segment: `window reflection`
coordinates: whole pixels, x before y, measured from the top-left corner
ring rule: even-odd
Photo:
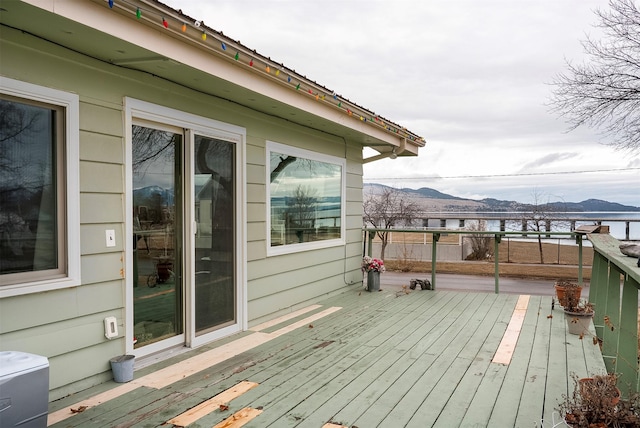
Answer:
[[[63,255],[58,238],[64,232],[61,220],[65,217],[59,194],[58,175],[64,171],[64,166],[57,161],[58,151],[63,151],[64,147],[56,147],[62,127],[63,113],[60,108],[23,102],[14,99],[0,99],[0,275],[48,271],[55,274],[65,266],[59,259]],[[16,282],[36,278],[32,276],[16,278]]]
[[[305,158],[280,152],[272,151],[270,155],[270,171],[271,247],[335,239],[341,238],[342,204],[342,165]]]

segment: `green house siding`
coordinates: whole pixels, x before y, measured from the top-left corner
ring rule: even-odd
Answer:
[[[125,202],[125,139],[123,99],[129,97],[246,128],[245,185],[243,189],[246,206],[246,267],[249,325],[339,292],[360,282],[362,186],[362,149],[359,144],[268,116],[231,102],[212,97],[153,76],[101,62],[13,29],[2,27],[0,42],[0,76],[77,94],[80,99],[80,164],[68,166],[79,172],[80,225],[81,286],[0,299],[0,350],[17,350],[49,357],[51,400],[111,378],[108,359],[125,352],[124,330],[126,323],[125,297],[126,293]],[[266,140],[346,159],[346,245],[267,258],[266,237]],[[111,340],[105,338],[103,321],[106,316],[116,316],[121,337]],[[106,229],[115,229],[116,247],[106,248],[104,235]]]

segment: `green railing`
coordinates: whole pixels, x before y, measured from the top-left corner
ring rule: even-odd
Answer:
[[[594,326],[598,337],[601,341],[601,348],[607,371],[619,375],[619,387],[624,394],[629,390],[640,391],[638,375],[638,290],[640,286],[640,269],[637,265],[637,259],[623,255],[619,248],[620,242],[607,234],[587,235],[594,248],[594,256],[589,295],[589,301],[595,304]]]
[[[494,285],[495,293],[499,294],[499,245],[503,237],[508,236],[522,237],[525,235],[528,237],[536,237],[540,236],[544,239],[555,237],[567,236],[575,239],[578,246],[579,255],[578,268],[578,281],[582,286],[583,282],[583,234],[574,232],[522,231],[480,231],[458,230],[426,229],[395,229],[364,228],[365,240],[365,247],[363,255],[367,255],[372,256],[373,241],[377,231],[388,232],[427,234],[432,235],[432,249],[431,253],[432,259],[431,283],[434,290],[436,289],[436,276],[437,244],[441,236],[446,235],[462,235],[467,236],[476,235],[486,237],[492,237],[494,240]]]

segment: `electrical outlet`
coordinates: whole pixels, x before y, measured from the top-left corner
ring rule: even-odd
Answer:
[[[116,245],[115,234],[115,230],[111,229],[107,230],[106,231],[106,246],[109,247],[115,247]]]
[[[104,319],[105,336],[108,340],[114,338],[118,336],[118,330],[117,321],[115,317],[108,317]]]

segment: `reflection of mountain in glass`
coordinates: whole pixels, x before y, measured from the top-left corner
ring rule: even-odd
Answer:
[[[159,186],[149,186],[133,190],[133,195],[140,221],[147,222],[151,224],[161,224],[166,222],[169,216],[173,214],[172,211],[174,207],[174,193],[173,189],[166,189]]]

